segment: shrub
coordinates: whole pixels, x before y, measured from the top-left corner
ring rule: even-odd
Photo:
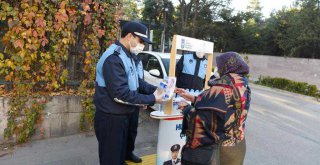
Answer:
[[[298,82],[290,80],[284,78],[280,78],[276,77],[277,78],[268,77],[270,76],[264,77],[260,76],[258,82],[257,80],[257,84],[263,85],[275,88],[286,90],[288,91],[302,94],[315,97],[320,98],[320,91],[318,90],[316,85],[309,85],[308,83],[302,82]]]

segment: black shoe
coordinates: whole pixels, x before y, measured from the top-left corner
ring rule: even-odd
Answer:
[[[131,162],[137,163],[141,163],[142,161],[142,159],[134,154],[132,152],[130,155],[126,157],[126,160],[133,161]]]

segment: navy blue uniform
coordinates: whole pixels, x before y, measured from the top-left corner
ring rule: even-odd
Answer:
[[[96,88],[94,98],[94,103],[96,107],[95,121],[94,125],[97,138],[99,145],[99,156],[100,164],[117,165],[124,164],[127,141],[130,118],[133,113],[138,109],[139,105],[153,105],[155,102],[155,98],[153,94],[154,87],[140,79],[139,80],[137,69],[133,57],[121,43],[118,41],[114,44],[113,44],[107,49],[99,60],[96,69]],[[138,91],[145,91],[147,94],[142,94]]]
[[[207,60],[205,57],[201,58],[198,58],[195,53],[191,54],[184,54],[178,62],[176,67],[177,87],[179,88],[190,89],[199,90],[203,90],[205,81],[206,72],[207,64]]]

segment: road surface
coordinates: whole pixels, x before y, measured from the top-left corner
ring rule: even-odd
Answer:
[[[247,122],[247,130],[246,134],[247,144],[247,153],[245,161],[245,164],[252,165],[269,165],[273,164],[278,165],[320,165],[320,102],[318,102],[313,98],[291,93],[259,86],[254,86],[252,86],[252,102]]]

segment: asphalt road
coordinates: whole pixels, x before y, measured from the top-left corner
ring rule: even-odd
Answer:
[[[247,121],[246,130],[247,149],[245,161],[245,165],[292,165],[296,164],[303,165],[320,165],[320,103],[313,98],[260,86],[255,85],[251,85],[252,91],[252,102]],[[16,148],[14,151],[2,155],[0,151],[0,165],[34,165],[38,164],[45,165],[94,165],[98,164],[97,142],[95,136],[91,135],[78,134],[78,135],[35,141]],[[158,128],[158,121],[149,117],[150,110],[140,112],[140,121],[135,151],[138,155],[142,156],[156,153],[156,148]]]
[[[252,87],[252,102],[247,121],[246,140],[247,138],[247,154],[245,160],[245,164],[250,165],[268,165],[272,164],[283,165],[292,165],[296,164],[303,165],[320,165],[320,102],[318,102],[313,98],[291,93],[254,85]]]

